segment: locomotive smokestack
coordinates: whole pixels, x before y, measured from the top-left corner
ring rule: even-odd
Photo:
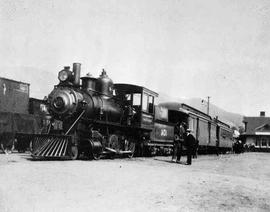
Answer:
[[[80,79],[81,65],[80,63],[73,63],[73,67],[74,79],[74,85],[79,87],[80,85]]]
[[[265,111],[261,111],[260,113],[260,117],[265,117]]]

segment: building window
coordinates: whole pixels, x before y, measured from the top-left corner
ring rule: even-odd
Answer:
[[[259,146],[259,138],[256,138],[255,145],[255,146]]]
[[[266,147],[267,146],[267,142],[266,139],[262,139],[261,147],[262,145],[262,147]]]

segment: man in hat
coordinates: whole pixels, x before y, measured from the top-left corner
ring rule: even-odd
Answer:
[[[193,148],[196,142],[196,141],[195,137],[191,134],[191,129],[187,129],[186,143],[187,153],[187,161],[186,165],[191,165],[192,161],[192,158]]]
[[[176,162],[179,163],[180,163],[180,161],[182,153],[182,147],[184,140],[185,132],[184,123],[177,122],[176,126],[175,127],[175,132],[174,145],[173,150],[172,161],[176,158]]]
[[[197,139],[196,138],[195,143],[193,147],[193,151],[192,158],[197,158],[199,146],[199,140]]]
[[[178,144],[177,153],[176,152],[177,157],[176,162],[179,163],[180,163],[181,156],[182,154],[184,141],[186,132],[185,128],[185,124],[183,121],[180,125],[179,130],[179,140]]]
[[[174,161],[175,157],[176,158],[178,150],[178,146],[180,141],[180,135],[179,137],[180,131],[180,122],[177,122],[174,128],[174,139],[173,150],[172,159],[170,160]]]

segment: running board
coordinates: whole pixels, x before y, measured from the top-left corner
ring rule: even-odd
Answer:
[[[106,150],[112,153],[119,154],[131,154],[132,152],[130,150],[126,151],[120,151],[122,150],[118,151],[117,151],[111,148],[107,147],[105,147]]]

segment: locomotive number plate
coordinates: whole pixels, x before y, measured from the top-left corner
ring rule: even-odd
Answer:
[[[165,136],[164,137],[168,135],[167,129],[161,129],[161,136]]]

